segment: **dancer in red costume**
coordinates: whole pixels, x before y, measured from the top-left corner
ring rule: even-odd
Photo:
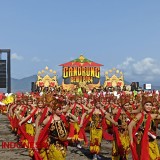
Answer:
[[[130,101],[130,95],[121,95],[120,100],[119,98],[120,104],[121,105],[113,110],[114,119],[117,123],[118,121],[118,126],[113,126],[114,139],[112,147],[112,159],[115,160],[127,160],[128,158],[130,147],[129,142],[128,125],[132,119],[134,114],[139,112],[139,110],[131,110],[132,108],[129,103]]]
[[[64,160],[66,156],[66,152],[68,143],[67,141],[68,133],[69,122],[71,121],[73,122],[77,122],[77,118],[69,112],[66,116],[62,115],[62,112],[63,102],[59,100],[55,100],[51,101],[50,106],[52,110],[52,115],[47,116],[45,120],[37,127],[36,132],[34,144],[35,149],[38,148],[36,149],[40,152],[40,156],[41,156],[43,160]],[[44,153],[45,150],[45,155]]]
[[[106,111],[102,109],[102,104],[101,106],[100,98],[94,100],[94,107],[95,108],[91,109],[82,115],[81,123],[80,124],[81,130],[85,130],[84,129],[89,121],[90,117],[91,118],[90,131],[90,151],[93,155],[93,160],[95,160],[100,159],[99,152],[100,152],[100,148],[102,139],[102,134],[103,136],[103,138],[107,138],[108,141],[109,137],[109,135],[105,135],[106,123],[106,119],[107,119],[113,123],[113,124],[117,125],[119,124],[112,119],[111,120],[110,114],[106,112]],[[84,119],[87,115],[87,117],[84,121]],[[111,136],[110,137],[112,140]]]
[[[156,140],[156,136],[154,130],[155,129],[153,124],[155,119],[160,119],[160,117],[159,113],[157,114],[151,113],[153,105],[153,98],[152,96],[144,95],[142,98],[142,103],[143,109],[141,113],[137,114],[137,115],[131,122],[128,127],[129,131],[130,143],[131,144],[133,160],[156,160],[160,159],[160,157],[158,145]]]
[[[79,148],[82,148],[81,143],[85,141],[87,143],[86,137],[82,131],[81,133],[80,127],[79,127],[82,115],[85,111],[89,110],[86,106],[82,105],[81,101],[81,97],[77,96],[79,97],[76,97],[76,103],[70,107],[70,112],[77,117],[78,121],[79,122],[70,123],[70,129],[68,137],[68,139],[70,139],[73,143],[77,144],[78,149]]]

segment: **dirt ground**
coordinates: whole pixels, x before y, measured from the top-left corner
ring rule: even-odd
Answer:
[[[28,156],[28,152],[27,149],[23,148],[15,149],[6,149],[2,148],[2,142],[17,142],[17,136],[12,133],[11,132],[9,125],[9,122],[6,116],[1,114],[0,115],[0,160],[30,160],[32,159]],[[79,149],[75,147],[69,146],[68,147],[67,156],[66,160],[90,160],[92,159],[92,155],[91,155],[88,147],[86,148]],[[111,143],[104,140],[102,142],[101,152],[100,155],[101,156],[101,160],[111,160],[111,151],[112,145]],[[131,153],[129,156],[129,160],[132,160]],[[158,135],[160,135],[159,133]],[[160,143],[159,144],[160,146]]]

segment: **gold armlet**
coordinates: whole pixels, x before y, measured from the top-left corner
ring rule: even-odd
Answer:
[[[133,117],[133,121],[137,123],[138,121],[139,120],[135,117],[134,119]]]

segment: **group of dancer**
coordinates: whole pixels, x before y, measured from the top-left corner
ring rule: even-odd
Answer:
[[[136,95],[132,92],[119,91],[119,96],[115,96],[112,92],[108,92],[94,89],[89,92],[81,92],[83,93],[68,91],[62,89],[60,90],[55,90],[44,93],[33,92],[29,93],[20,93],[14,94],[14,102],[9,104],[7,107],[7,113],[10,123],[12,131],[17,134],[19,142],[21,142],[22,146],[28,148],[29,154],[34,160],[63,160],[66,158],[67,148],[68,145],[72,145],[80,149],[83,147],[89,146],[91,154],[93,154],[93,160],[101,159],[101,145],[102,139],[112,142],[112,160],[127,160],[130,152],[132,155],[132,160],[156,160],[160,159],[159,149],[157,141],[157,130],[160,117],[160,108],[159,110],[160,95],[152,91],[148,92],[140,92]]]

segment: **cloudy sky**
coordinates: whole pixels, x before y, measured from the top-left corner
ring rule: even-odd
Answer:
[[[1,22],[0,29],[0,48],[3,49],[10,48],[12,56],[12,77],[20,79],[31,75],[36,74],[46,66],[58,72],[59,76],[61,76],[61,69],[58,65],[76,58],[82,54],[89,59],[104,65],[101,69],[103,75],[105,71],[115,67],[123,71],[125,76],[125,79],[129,81],[138,81],[146,83],[151,82],[160,82],[160,8],[160,1],[158,0],[150,1],[152,0],[136,0],[132,1],[124,0],[59,0],[36,1],[30,0],[25,1],[17,0],[11,1],[7,0],[2,2],[1,1],[0,18]],[[1,57],[5,58],[5,54]]]

